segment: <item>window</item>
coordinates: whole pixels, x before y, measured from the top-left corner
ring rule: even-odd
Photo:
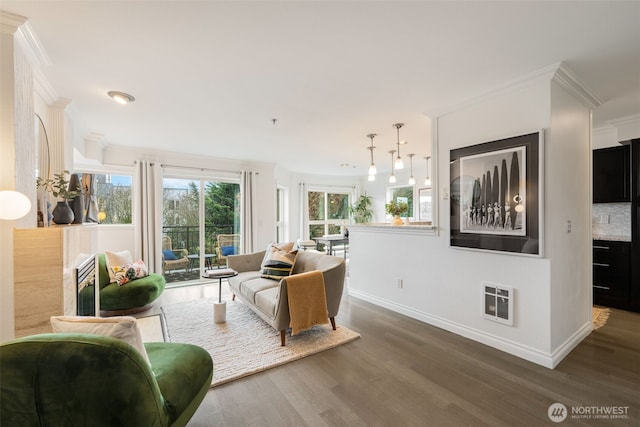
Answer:
[[[90,191],[93,184],[93,201],[98,205],[93,207],[89,206],[84,206],[88,213],[97,208],[97,220],[102,224],[132,224],[132,176],[126,175],[98,174],[82,173],[79,175],[85,192]],[[86,220],[91,221],[88,215]]]
[[[240,234],[240,184],[232,182],[222,182],[208,179],[173,176],[165,176],[163,180],[163,208],[162,227],[163,245],[170,245],[173,251],[178,251],[189,259],[188,265],[174,265],[175,269],[164,268],[166,283],[180,282],[199,279],[205,268],[213,268],[215,263],[219,266],[222,260],[217,260],[216,251],[218,244],[217,235],[222,234]]]
[[[349,192],[307,191],[308,198],[309,220],[308,230],[310,238],[320,237],[326,234],[339,234],[341,230],[341,226],[345,224],[349,221]]]
[[[414,202],[413,198],[414,186],[401,186],[397,187],[387,187],[387,201],[395,201],[398,203],[402,202],[408,204],[408,212],[399,216],[404,217],[414,218]]]

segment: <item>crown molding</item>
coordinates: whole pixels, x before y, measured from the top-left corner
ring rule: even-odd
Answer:
[[[19,27],[27,21],[26,17],[8,12],[0,9],[0,34],[7,35],[13,35],[17,32]]]
[[[640,114],[636,114],[638,115],[634,115],[622,117],[617,119],[609,120],[606,123],[617,128],[618,127],[630,125],[636,125],[640,124]]]
[[[567,65],[561,62],[557,64],[557,68],[552,80],[570,93],[587,107],[592,109],[601,105],[602,101],[595,96],[577,77],[568,67]]]
[[[34,79],[34,89],[37,94],[43,98],[47,105],[51,105],[59,99],[59,97],[57,93],[39,69],[34,69],[33,75]]]
[[[592,134],[595,136],[599,136],[611,134],[615,134],[617,137],[617,128],[611,125],[605,125],[600,127],[592,129]]]
[[[506,94],[542,81],[550,81],[553,77],[558,67],[558,64],[552,64],[552,65],[539,69],[527,74],[508,81],[504,83],[482,92],[459,103],[442,109],[429,111],[423,114],[431,118],[445,115],[471,107],[485,102],[489,100]]]
[[[601,105],[601,101],[586,88],[566,65],[561,62],[558,62],[511,80],[485,91],[462,102],[443,109],[424,112],[423,114],[430,118],[441,116],[459,111],[532,85],[537,83],[554,81],[560,86],[571,93],[590,109]]]
[[[36,66],[45,67],[51,67],[52,63],[41,42],[29,23],[28,18],[5,11],[1,11],[0,22],[1,33],[14,36],[15,40],[24,48],[26,54],[29,58]]]

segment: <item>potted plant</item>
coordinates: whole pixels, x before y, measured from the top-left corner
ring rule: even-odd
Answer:
[[[391,201],[385,205],[386,212],[394,217],[392,221],[392,225],[402,225],[403,223],[402,219],[399,216],[408,211],[408,204],[403,202],[399,203],[395,201]]]
[[[67,169],[62,172],[54,175],[54,179],[38,177],[36,183],[37,187],[51,193],[57,200],[56,206],[52,212],[53,220],[56,224],[69,224],[73,222],[74,218],[74,214],[67,202],[73,199],[80,194],[80,187],[78,182],[75,189],[70,188],[66,175],[71,174]]]
[[[360,196],[354,204],[349,207],[349,212],[355,223],[370,223],[373,216],[372,203],[372,197],[365,194]]]

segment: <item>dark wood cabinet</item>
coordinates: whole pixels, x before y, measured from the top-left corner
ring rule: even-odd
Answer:
[[[625,242],[594,240],[593,245],[593,292],[594,304],[618,308],[628,310],[632,309],[631,286],[631,242]]]
[[[604,148],[593,151],[593,203],[631,202],[631,153],[629,145],[624,146]]]

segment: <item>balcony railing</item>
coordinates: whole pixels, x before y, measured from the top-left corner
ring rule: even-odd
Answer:
[[[163,226],[163,235],[171,237],[172,249],[187,249],[189,254],[198,254],[200,245],[199,240],[199,226]],[[217,245],[216,235],[221,234],[234,234],[234,224],[229,225],[205,225],[205,242],[204,253],[215,253],[215,249]]]

